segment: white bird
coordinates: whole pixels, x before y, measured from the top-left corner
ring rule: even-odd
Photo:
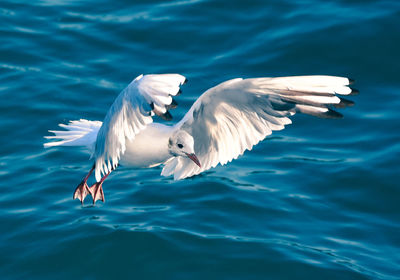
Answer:
[[[171,97],[180,93],[180,86],[186,82],[186,78],[178,74],[160,74],[158,75],[141,75],[134,79],[118,96],[112,105],[103,121],[76,120],[59,126],[66,129],[62,131],[50,131],[56,135],[45,138],[59,141],[45,143],[44,147],[61,146],[85,146],[92,152],[93,166],[87,175],[75,190],[73,197],[83,202],[87,194],[91,194],[94,203],[98,200],[105,201],[102,185],[107,176],[119,165],[138,167],[152,167],[163,164],[161,175],[166,176],[173,175],[175,180],[193,176],[220,164],[224,165],[241,155],[276,130],[282,130],[284,126],[291,123],[289,117],[298,112],[325,118],[338,118],[343,116],[331,107],[344,107],[354,103],[336,95],[350,95],[359,92],[349,87],[354,81],[345,77],[325,76],[300,76],[269,78],[234,79],[226,81],[204,92],[195,102],[182,120],[171,126],[152,122],[154,114],[168,120],[172,118],[167,109],[175,108],[177,104]],[[87,181],[94,169],[96,182],[89,189]]]

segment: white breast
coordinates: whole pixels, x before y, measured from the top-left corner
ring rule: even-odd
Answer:
[[[171,137],[173,127],[157,123],[151,123],[144,130],[137,134],[134,140],[127,142],[125,153],[121,156],[120,164],[124,166],[137,167],[152,167],[163,163],[167,160],[172,157],[168,151],[168,142],[170,135]]]

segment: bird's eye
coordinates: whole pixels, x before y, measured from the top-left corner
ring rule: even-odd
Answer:
[[[183,145],[181,144],[177,144],[177,145],[181,150],[183,147]]]

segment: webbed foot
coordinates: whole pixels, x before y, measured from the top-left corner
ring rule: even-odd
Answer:
[[[86,182],[86,180],[83,180],[78,186],[75,190],[73,195],[73,199],[78,199],[80,200],[82,205],[85,198],[90,192],[90,190]]]
[[[102,200],[100,201],[105,202],[104,194],[102,186],[103,181],[101,181],[94,184],[88,189],[93,199],[93,205],[95,204],[97,200]]]

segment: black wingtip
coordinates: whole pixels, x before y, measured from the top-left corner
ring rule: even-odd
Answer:
[[[176,95],[177,96],[181,95],[182,94],[182,90],[180,89],[179,89]]]
[[[355,95],[359,94],[359,90],[352,88],[350,89],[352,90],[351,93],[348,95]]]
[[[167,121],[173,120],[171,119],[173,118],[169,111],[168,110],[165,114],[160,115],[161,118]]]
[[[336,111],[329,109],[329,111],[323,114],[323,117],[328,118],[335,119],[339,119],[343,118],[343,115],[340,113]]]
[[[178,104],[173,98],[171,104],[167,105],[166,106],[167,110],[172,109],[173,109],[177,108]]]
[[[345,98],[340,97],[340,103],[336,104],[333,104],[333,107],[338,108],[344,108],[349,106],[353,106],[354,104],[354,102],[350,100],[345,99]]]
[[[355,79],[349,78],[348,77],[349,83],[349,85],[351,85],[355,83]]]
[[[186,77],[182,84],[186,84],[188,81],[188,79]]]

